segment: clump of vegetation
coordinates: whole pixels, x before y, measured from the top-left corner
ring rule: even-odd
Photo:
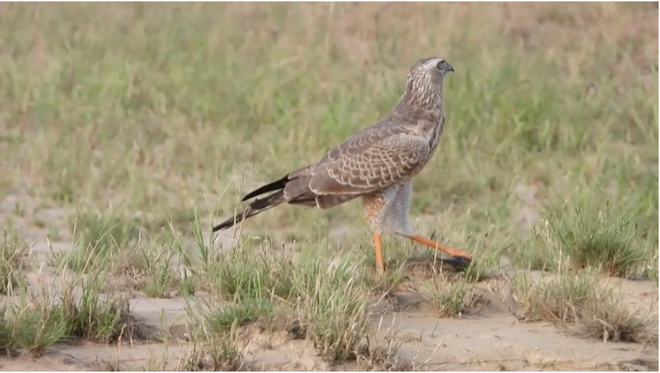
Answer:
[[[96,342],[113,343],[122,340],[138,340],[146,338],[146,330],[136,318],[130,314],[126,300],[110,296],[104,296],[102,291],[106,277],[104,273],[97,272],[86,278],[77,277],[66,283],[59,289],[40,288],[34,292],[26,288],[17,291],[14,295],[18,296],[18,302],[7,305],[0,317],[0,340],[2,348],[11,353],[21,352],[36,356],[43,354],[47,349],[57,343],[77,338]]]
[[[538,271],[551,271],[556,270],[558,265],[562,260],[562,253],[557,249],[547,225],[537,227],[533,227],[527,237],[516,239],[512,246],[513,248],[509,254],[511,258],[508,258],[516,268]]]
[[[123,297],[113,294],[107,295],[103,294],[107,277],[107,272],[98,272],[90,276],[70,283],[63,290],[59,298],[58,306],[69,324],[68,336],[108,343],[115,342],[121,339],[126,340],[140,340],[145,337],[144,332],[139,322],[130,312],[127,300]]]
[[[132,219],[119,216],[115,213],[108,215],[86,211],[81,211],[75,218],[73,222],[73,230],[76,234],[73,238],[80,241],[83,247],[90,248],[102,252],[118,248],[123,248],[133,241],[139,239],[140,227],[138,222]]]
[[[51,254],[50,264],[57,267],[63,265],[79,273],[89,273],[98,270],[109,269],[121,255],[136,250],[140,244],[140,225],[132,219],[119,217],[114,213],[108,215],[83,211],[76,214],[72,221],[75,245],[72,249],[64,252],[55,252]]]
[[[569,329],[580,335],[605,341],[626,342],[641,342],[647,337],[646,327],[650,324],[650,319],[637,316],[633,310],[628,309],[616,295],[613,288],[600,284],[598,276],[591,272],[585,272],[561,272],[557,274],[546,274],[537,279],[533,279],[526,275],[520,275],[513,281],[523,310],[519,316],[526,321],[548,321]]]
[[[455,281],[447,281],[447,279],[442,279],[438,277],[433,279],[431,282],[431,302],[433,306],[437,311],[440,317],[459,317],[464,312],[465,302],[465,298],[471,287],[462,278]]]
[[[153,241],[141,243],[135,247],[121,251],[113,261],[113,274],[120,276],[124,279],[132,289],[142,291],[146,296],[157,298],[169,298],[173,291],[185,284],[185,295],[194,292],[194,284],[189,281],[193,280],[175,272],[173,262],[174,258],[180,253],[180,242],[169,234],[162,234]]]
[[[60,308],[42,299],[34,303],[30,303],[24,297],[19,303],[5,308],[2,317],[1,339],[3,343],[3,349],[11,354],[24,353],[33,356],[41,355],[44,351],[53,345],[67,339],[71,320],[67,320]]]
[[[553,214],[549,220],[549,228],[559,251],[568,257],[573,267],[577,269],[590,268],[597,268],[612,276],[625,276],[636,273],[646,256],[645,250],[640,246],[639,234],[631,218],[624,213],[613,209],[610,203],[600,204],[593,203],[589,204],[580,203],[571,208],[566,208]]]
[[[200,248],[204,276],[209,279],[221,298],[233,303],[203,307],[200,314],[192,306],[188,309],[204,326],[204,330],[223,335],[239,326],[260,320],[271,320],[277,314],[276,309],[285,308],[290,315],[287,322],[295,323],[296,334],[312,341],[326,360],[334,362],[355,359],[357,346],[369,329],[367,303],[370,288],[366,285],[356,267],[348,257],[337,257],[329,262],[326,258],[312,257],[296,260],[291,252],[275,253],[266,245],[256,251],[246,245],[239,245],[227,251],[207,256],[207,248]]]
[[[357,346],[369,330],[369,315],[366,302],[369,289],[360,283],[360,279],[353,264],[345,258],[337,257],[329,263],[323,260],[316,260],[303,264],[296,273],[295,282],[299,294],[295,308],[295,313],[303,329],[307,331],[307,337],[311,339],[319,350],[322,357],[331,362],[355,359]]]
[[[204,334],[203,342],[195,341],[189,351],[179,360],[176,370],[193,371],[236,371],[243,368],[244,362],[237,333],[233,332],[220,335],[215,335],[211,336]]]
[[[231,303],[221,306],[218,304],[206,305],[204,313],[204,324],[208,331],[219,335],[234,330],[239,327],[258,321],[264,321],[265,325],[272,318],[274,311],[274,303],[266,299],[248,299],[235,303]]]

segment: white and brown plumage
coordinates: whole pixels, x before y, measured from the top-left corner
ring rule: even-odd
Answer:
[[[412,190],[412,178],[423,169],[436,150],[445,124],[443,105],[443,85],[446,74],[455,70],[449,63],[438,57],[420,59],[410,68],[403,97],[390,113],[373,125],[358,132],[330,151],[320,161],[288,173],[280,179],[256,189],[243,197],[244,201],[269,192],[273,193],[261,199],[254,199],[245,211],[215,226],[212,231],[224,230],[250,217],[283,203],[316,207],[327,209],[361,196],[366,220],[373,231],[378,273],[384,272],[381,244],[381,234],[387,232],[406,237],[423,244],[451,255],[471,260],[470,254],[432,241],[415,233],[408,219]]]

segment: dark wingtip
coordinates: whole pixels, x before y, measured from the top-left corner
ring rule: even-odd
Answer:
[[[215,232],[226,229],[232,226],[233,224],[233,219],[232,217],[232,221],[228,222],[226,221],[217,225],[212,228],[212,232]]]
[[[289,179],[288,180],[289,173],[282,178],[270,183],[265,185],[245,195],[241,200],[243,202],[247,200],[271,191],[279,190],[284,188]]]
[[[242,196],[241,202],[247,201],[247,200],[259,195],[259,190],[256,190],[247,194],[243,197]]]
[[[240,216],[234,216],[216,225],[212,228],[212,232],[215,232],[227,229],[231,227],[237,223],[241,221]]]

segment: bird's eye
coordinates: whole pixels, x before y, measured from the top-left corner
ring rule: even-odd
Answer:
[[[439,62],[438,60],[437,67],[438,69],[443,70],[444,60],[440,60]]]

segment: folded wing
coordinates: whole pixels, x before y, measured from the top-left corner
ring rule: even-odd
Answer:
[[[288,174],[289,181],[284,189],[284,196],[294,204],[296,199],[303,199],[308,201],[313,198],[319,207],[326,208],[335,205],[335,203],[323,203],[324,200],[341,201],[383,189],[400,182],[416,173],[426,161],[429,155],[430,147],[424,138],[411,133],[402,127],[372,127],[350,138],[332,150],[316,164]],[[345,198],[330,198],[333,196],[345,196]]]

